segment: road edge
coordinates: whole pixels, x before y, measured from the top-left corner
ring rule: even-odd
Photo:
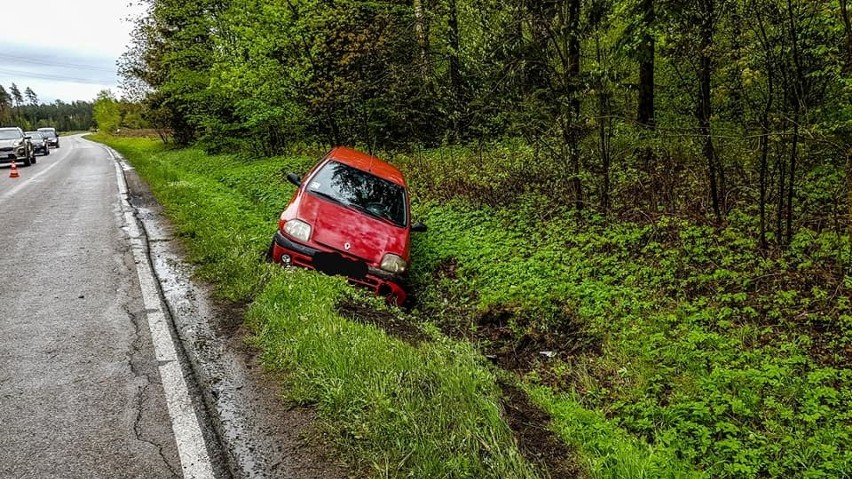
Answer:
[[[188,479],[212,479],[216,477],[208,448],[208,443],[205,439],[195,401],[190,393],[190,384],[196,384],[193,375],[183,365],[186,355],[174,330],[173,320],[163,295],[151,261],[148,237],[136,214],[136,209],[130,203],[123,159],[111,148],[101,145],[113,161],[118,189],[119,209],[130,243],[145,309],[145,318],[148,323],[163,389],[184,477]]]

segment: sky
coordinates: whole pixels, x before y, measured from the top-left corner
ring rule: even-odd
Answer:
[[[131,0],[40,0],[29,7],[24,3],[15,7],[15,15],[3,15],[3,26],[0,30],[0,84],[8,91],[12,83],[16,84],[22,93],[29,86],[37,95],[40,103],[51,103],[58,99],[67,102],[82,100],[91,101],[102,89],[111,89],[117,96],[121,96],[116,61],[126,51],[133,25],[129,19],[144,11],[139,5],[130,5]]]

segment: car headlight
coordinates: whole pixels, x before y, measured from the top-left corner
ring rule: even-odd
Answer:
[[[406,261],[399,256],[394,254],[386,254],[382,259],[381,263],[380,268],[385,271],[396,274],[400,274],[405,272],[407,265]]]
[[[290,236],[303,242],[307,242],[311,233],[311,226],[303,221],[296,219],[285,222],[284,232]]]

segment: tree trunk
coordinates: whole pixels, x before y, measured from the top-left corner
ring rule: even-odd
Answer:
[[[844,26],[845,34],[845,44],[846,48],[845,55],[845,71],[847,75],[852,75],[852,20],[850,17],[849,9],[847,0],[839,0],[841,17]]]
[[[792,239],[792,227],[793,203],[795,192],[795,178],[798,156],[798,150],[801,114],[805,109],[805,80],[801,60],[799,54],[798,35],[793,8],[792,0],[787,0],[787,9],[790,32],[790,37],[794,63],[794,79],[791,100],[793,111],[793,127],[792,148],[790,156],[790,175],[788,181],[786,223],[786,238],[789,243]]]
[[[432,79],[432,73],[430,57],[429,22],[423,4],[423,0],[413,0],[413,5],[415,20],[415,28],[418,42],[420,57],[420,72],[424,85],[431,85]]]
[[[776,242],[780,245],[785,243],[784,235],[784,231],[782,228],[784,214],[786,183],[786,166],[784,160],[784,152],[779,152],[776,162],[776,169],[779,175],[777,195],[776,235]]]
[[[570,93],[570,113],[571,119],[569,128],[571,132],[569,146],[570,161],[572,166],[572,183],[575,196],[575,206],[578,210],[583,208],[583,199],[580,175],[580,155],[578,127],[580,112],[580,104],[578,87],[577,83],[579,79],[581,58],[580,53],[580,34],[579,30],[581,7],[581,0],[568,0],[568,42],[567,46],[568,66],[567,72],[568,76],[567,83]]]
[[[759,205],[760,213],[760,230],[759,245],[762,250],[766,250],[768,246],[766,238],[766,208],[768,165],[769,141],[769,133],[770,129],[769,118],[772,108],[774,97],[774,77],[772,71],[772,67],[771,52],[767,50],[765,59],[767,75],[767,94],[765,106],[761,118],[761,131],[760,160],[759,173],[760,177],[759,181],[760,195]],[[761,23],[761,31],[765,37],[765,32]]]
[[[846,175],[847,197],[847,209],[848,207],[847,226],[848,234],[850,242],[852,242],[852,145],[846,150]]]
[[[766,250],[768,246],[766,238],[766,204],[767,180],[768,140],[768,122],[767,115],[764,114],[761,120],[760,155],[759,174],[759,214],[760,218],[759,243],[760,250]]]
[[[702,12],[700,30],[700,53],[698,78],[699,82],[699,102],[696,114],[699,125],[699,132],[703,139],[702,151],[707,163],[710,188],[710,195],[714,214],[717,222],[721,222],[720,196],[717,183],[718,175],[718,164],[712,139],[711,124],[712,107],[711,102],[711,88],[712,68],[711,49],[713,45],[713,23],[714,7],[713,0],[701,0]]]
[[[651,130],[655,129],[654,80],[655,56],[655,39],[650,30],[654,24],[655,16],[653,0],[642,0],[641,6],[643,17],[643,32],[639,48],[639,75],[637,121],[641,126]]]
[[[846,49],[844,71],[847,76],[852,76],[852,20],[850,20],[850,14],[847,0],[840,0],[840,10],[846,35]],[[852,145],[847,144],[846,159],[847,206],[848,210],[847,226],[850,242],[852,242]]]
[[[452,124],[453,132],[457,141],[460,136],[460,123],[462,95],[462,84],[459,54],[460,45],[457,0],[449,0],[448,24],[449,30],[448,34],[449,54],[449,71],[452,99]]]
[[[598,86],[598,114],[599,118],[598,123],[603,182],[600,194],[600,206],[604,214],[608,214],[610,206],[610,173],[611,159],[609,139],[609,132],[611,129],[609,94],[603,79]],[[600,44],[600,36],[596,34],[595,40],[596,57],[598,66],[602,67],[602,52]]]
[[[790,155],[790,172],[788,181],[787,200],[786,223],[786,237],[788,242],[792,240],[792,227],[793,203],[795,192],[795,179],[798,156],[799,136],[799,112],[795,111],[793,121],[793,128],[792,147]]]

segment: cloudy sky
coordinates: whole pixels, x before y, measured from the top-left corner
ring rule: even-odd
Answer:
[[[131,0],[40,0],[29,6],[23,3],[14,8],[15,15],[3,15],[3,26],[0,30],[0,82],[7,90],[14,82],[22,92],[29,86],[37,94],[40,102],[92,100],[101,89],[111,89],[119,96],[116,61],[126,49],[133,25],[129,19],[143,11],[141,7],[130,5]],[[26,18],[26,22],[17,21]]]

